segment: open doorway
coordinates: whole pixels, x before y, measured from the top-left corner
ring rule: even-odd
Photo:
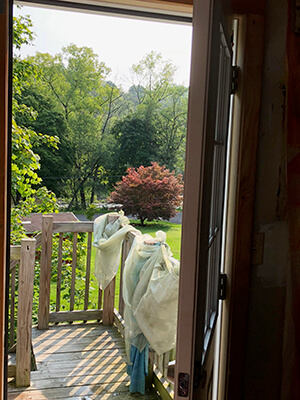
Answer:
[[[41,176],[47,189],[64,198],[61,205],[72,211],[78,207],[82,210],[88,206],[91,216],[96,213],[102,196],[108,196],[106,190],[126,173],[126,167],[137,167],[157,161],[165,165],[177,175],[184,172],[184,162],[188,89],[188,67],[185,78],[179,77],[175,79],[175,62],[170,61],[170,45],[167,46],[166,59],[154,49],[145,54],[145,39],[141,59],[132,61],[131,73],[125,80],[120,71],[109,76],[108,65],[97,57],[96,52],[87,47],[80,33],[80,44],[63,43],[54,54],[49,54],[46,49],[36,49],[41,53],[25,60],[19,52],[31,41],[30,19],[20,17],[19,22],[25,33],[25,39],[20,38],[16,51],[15,72],[20,71],[15,91],[16,121],[15,130],[24,129],[28,141],[33,140],[26,149],[32,162],[30,173],[23,179],[35,189]],[[50,277],[50,296],[45,304],[50,301],[50,317],[48,312],[48,321],[40,322],[38,306],[35,317],[42,329],[44,323],[65,321],[72,322],[80,320],[100,319],[105,316],[94,312],[109,303],[113,307],[121,303],[121,294],[112,295],[112,286],[106,294],[93,288],[93,279],[89,280],[92,274],[93,256],[91,249],[91,224],[82,225],[77,229],[73,226],[68,237],[59,222],[55,223],[55,215],[51,230],[58,235],[53,240],[56,268]],[[163,23],[159,22],[152,28],[151,35],[152,42],[156,31],[159,45],[167,35],[176,45],[175,53],[179,52],[179,42],[183,36],[182,28],[189,30],[185,49],[190,47],[191,27],[180,25],[169,25],[171,33],[157,32]],[[170,236],[176,236],[171,250],[176,258],[180,259],[180,219],[175,226],[161,221],[159,228],[148,225],[151,231],[165,228]],[[49,14],[61,12],[44,8],[39,10],[47,15],[42,24],[55,24],[55,34],[62,38],[64,33],[58,34],[59,18],[54,14],[54,23]],[[141,33],[141,27],[136,25],[127,42],[131,44],[123,57],[128,62],[130,49],[137,50],[132,41],[137,32]],[[47,288],[43,285],[44,277],[43,271],[35,283],[36,294],[47,293]],[[153,361],[165,375],[169,359],[166,355]],[[20,193],[21,186],[19,190],[13,191],[15,209],[25,199],[31,196]],[[34,233],[33,220],[23,216],[22,225],[29,235]],[[108,29],[118,30],[118,43],[122,34],[130,28],[121,25],[119,17],[117,27],[113,28],[110,20]],[[65,339],[63,351],[67,349],[70,341],[75,345],[77,333],[67,330],[69,338]],[[87,251],[85,276],[76,263],[82,263],[80,252],[84,253],[84,245]],[[80,374],[77,379],[72,376],[73,386],[87,386],[80,383],[80,379],[87,380],[87,374]],[[55,201],[50,192],[43,188],[45,196],[53,203],[45,212],[50,212]],[[64,265],[65,244],[69,246],[71,257]],[[71,36],[75,36],[85,14],[80,14],[80,22],[73,22],[76,31]],[[73,364],[60,373],[69,375],[74,369]],[[64,12],[62,23],[65,29],[68,18]],[[41,211],[45,197],[36,202]],[[130,26],[142,21],[125,20]],[[47,384],[43,389],[44,396],[50,393]],[[125,46],[123,42],[118,50],[119,57]],[[95,21],[82,27],[85,33],[88,25],[95,26]],[[22,185],[22,178],[13,180],[18,185]],[[118,379],[125,374],[123,370],[117,372]],[[23,173],[17,164],[12,170]],[[61,366],[65,364],[64,356],[60,356]],[[30,15],[32,11],[24,9],[24,15]],[[40,343],[44,338],[38,336],[34,339]],[[90,84],[99,79],[98,87]],[[36,20],[40,22],[44,19],[39,15]],[[21,15],[21,10],[17,9],[15,15]],[[92,291],[92,296],[87,295],[87,289]],[[16,151],[21,149],[16,141]],[[103,202],[99,207],[108,208]],[[53,32],[47,35],[53,40]],[[97,149],[96,141],[102,142]],[[111,391],[118,392],[115,385]],[[141,138],[141,129],[146,129]],[[71,351],[80,351],[74,346]],[[99,163],[105,159],[105,166]],[[142,25],[151,24],[147,20]],[[188,49],[187,64],[190,58]],[[97,37],[95,32],[89,36]],[[60,147],[64,152],[58,154]],[[120,285],[118,279],[114,285]],[[66,272],[61,272],[66,265]],[[86,174],[82,179],[81,172]],[[76,316],[70,314],[77,311]],[[35,167],[40,163],[40,169]],[[180,61],[183,56],[179,53]]]
[[[221,145],[221,143],[218,143],[218,145]],[[228,48],[228,45],[227,46]],[[225,108],[226,108],[226,107],[225,106]]]

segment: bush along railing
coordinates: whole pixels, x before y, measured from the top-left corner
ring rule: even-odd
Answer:
[[[90,309],[90,297],[92,289],[91,284],[91,250],[93,227],[93,222],[53,222],[53,216],[44,215],[42,221],[42,234],[37,236],[38,245],[41,242],[40,277],[38,321],[38,329],[49,329],[49,323],[57,323],[81,321],[102,321],[103,325],[116,325],[122,336],[125,337],[124,310],[124,303],[122,294],[123,274],[125,263],[135,237],[139,232],[131,231],[127,233],[123,242],[120,265],[119,296],[118,304],[115,304],[116,296],[116,276],[103,291],[98,288],[96,308]],[[173,351],[160,356],[150,351],[148,385],[152,385],[153,381],[164,398],[171,398],[173,389],[166,380],[169,360],[173,359]],[[68,286],[69,310],[62,310],[61,303],[62,294]],[[53,282],[56,282],[56,295],[55,306],[50,303],[51,277]],[[76,286],[78,275],[82,276],[84,283],[84,293],[80,292]],[[85,234],[87,236],[85,252],[82,252],[79,248]],[[78,302],[77,296],[83,297],[83,302]],[[76,304],[81,305],[82,309],[74,309]],[[116,216],[108,216],[108,222],[112,218]],[[54,307],[55,311],[49,310]]]
[[[31,342],[32,320],[33,287],[34,283],[34,269],[35,261],[36,239],[27,239],[21,239],[21,246],[11,246],[10,251],[10,280],[9,284],[10,288],[9,305],[9,353],[16,353],[16,363],[8,366],[8,377],[16,377],[16,387],[30,386],[30,374],[32,361]]]

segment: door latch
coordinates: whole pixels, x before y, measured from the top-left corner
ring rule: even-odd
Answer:
[[[189,393],[189,383],[190,379],[189,374],[185,373],[179,373],[178,376],[178,396],[184,397],[188,397]]]
[[[236,66],[232,66],[231,86],[231,94],[235,94],[238,88],[238,67]]]
[[[219,300],[225,300],[226,298],[226,291],[227,275],[223,273],[220,273],[219,280]]]

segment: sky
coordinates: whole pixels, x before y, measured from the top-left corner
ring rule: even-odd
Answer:
[[[174,81],[178,84],[189,85],[192,27],[188,25],[108,16],[70,11],[66,11],[24,6],[20,8],[14,7],[14,15],[30,15],[33,22],[33,30],[36,35],[34,46],[22,46],[21,56],[33,55],[37,52],[46,52],[53,55],[59,53],[63,46],[73,43],[80,47],[84,46],[91,47],[99,56],[99,60],[104,62],[112,71],[109,79],[122,86],[126,91],[130,86],[130,67],[138,62],[148,53],[153,50],[162,54],[164,60],[170,60],[177,68]]]

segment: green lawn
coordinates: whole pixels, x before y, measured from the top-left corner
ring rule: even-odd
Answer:
[[[149,222],[144,226],[138,225],[135,220],[131,220],[131,224],[133,225],[144,234],[146,233],[154,237],[157,231],[161,230],[165,232],[167,236],[167,242],[169,245],[173,254],[173,257],[179,260],[180,258],[181,232],[181,225],[163,221],[155,222]],[[98,296],[97,283],[94,273],[94,266],[96,249],[92,245],[91,264],[91,275],[89,299],[89,308],[97,308],[97,300]],[[76,280],[76,292],[80,299],[74,309],[83,309],[84,281],[80,280]],[[62,290],[61,297],[61,310],[69,310],[69,302],[67,292]],[[120,272],[117,273],[116,280],[115,307],[118,308],[120,279]],[[51,284],[51,296],[50,294],[51,303],[55,304],[56,289],[56,285],[53,281]]]

